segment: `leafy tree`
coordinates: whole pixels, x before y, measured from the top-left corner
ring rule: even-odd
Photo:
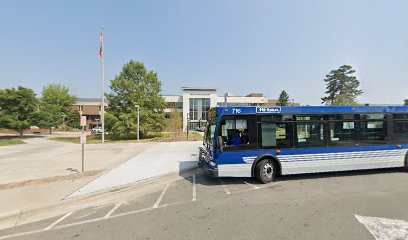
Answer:
[[[182,128],[182,118],[179,111],[178,111],[176,107],[173,107],[171,110],[169,124],[169,128],[170,130],[173,134],[172,138],[175,139],[177,134],[177,133],[181,132]]]
[[[107,94],[109,105],[109,112],[117,119],[112,128],[112,136],[115,138],[135,138],[137,135],[137,110],[136,105],[140,105],[140,136],[145,136],[150,132],[158,132],[163,130],[166,124],[164,111],[165,103],[163,98],[159,95],[161,91],[161,83],[158,78],[157,73],[146,69],[143,63],[131,60],[122,67],[122,72],[111,81],[111,94]]]
[[[331,70],[324,80],[326,84],[326,96],[321,99],[323,104],[324,103],[327,105],[337,106],[352,105],[357,105],[357,97],[361,95],[364,92],[358,88],[361,86],[359,81],[354,74],[356,70],[353,70],[351,66],[347,65],[342,65],[339,69]]]
[[[404,101],[404,105],[407,105],[408,107],[408,99],[405,99]]]
[[[35,119],[35,113],[37,109],[38,104],[38,100],[36,99],[36,95],[32,89],[26,88],[19,85],[17,89],[13,88],[10,89],[0,90],[0,127],[14,130],[20,133],[20,135],[23,135],[23,131],[31,127]]]
[[[71,107],[75,102],[77,98],[73,95],[71,95],[68,88],[60,84],[51,84],[43,88],[41,101],[40,104],[40,110],[38,114],[37,120],[37,125],[42,128],[49,128],[51,134],[52,132],[52,128],[59,126],[62,122],[63,116],[67,116],[69,112]]]
[[[108,112],[106,112],[104,117],[104,121],[105,125],[104,124],[105,131],[110,132],[111,132],[113,127],[118,120],[119,119],[112,114]]]
[[[80,127],[80,119],[81,115],[80,115],[79,111],[70,111],[68,114],[66,120],[67,118],[66,122],[68,126],[73,128],[75,129],[79,129]]]
[[[285,90],[282,90],[282,91],[279,96],[278,101],[278,105],[281,106],[288,106],[289,104],[290,98],[288,94]]]

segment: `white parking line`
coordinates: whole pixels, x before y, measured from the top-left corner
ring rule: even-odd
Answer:
[[[44,228],[44,230],[48,230],[50,229],[62,221],[73,213],[74,212],[70,212],[66,214],[54,222],[50,225],[48,227]]]
[[[167,184],[161,193],[159,197],[153,207],[153,208],[157,208],[159,205],[162,199],[168,188],[170,184]]]
[[[104,216],[105,220],[107,218],[115,212],[113,211],[115,211],[124,203],[122,202],[121,202],[117,204]]]
[[[221,178],[218,178],[220,182],[222,187],[223,187],[226,194],[230,195],[231,193],[228,189],[224,183]]]
[[[193,192],[192,201],[196,201],[196,175],[193,175]]]
[[[62,229],[74,226],[90,223],[102,221],[106,219],[102,217],[98,218],[92,219],[61,225],[55,226],[52,230]],[[35,230],[13,234],[8,235],[0,236],[0,240],[2,240],[16,237],[25,236],[33,234],[45,232],[51,230],[49,229],[38,229],[40,230]],[[112,219],[117,218],[124,216],[131,215],[151,210],[153,210],[153,207],[149,207],[144,209],[136,210],[128,212],[111,215],[108,219]],[[185,204],[192,201],[182,201],[184,202],[179,202],[158,206],[157,209],[164,208],[164,207],[178,205]]]
[[[259,189],[261,187],[256,186],[245,181],[243,181],[244,183],[250,186],[255,189]]]

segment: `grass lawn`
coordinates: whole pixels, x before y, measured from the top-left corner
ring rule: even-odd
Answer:
[[[25,142],[21,140],[7,139],[0,139],[0,146],[14,145],[21,144],[25,144]]]
[[[195,132],[190,132],[187,140],[186,133],[168,133],[152,134],[147,138],[139,140],[142,142],[162,142],[183,141],[202,141],[203,137],[199,133]],[[80,144],[80,137],[68,137],[62,138],[49,138],[52,140],[71,143]],[[136,143],[137,141],[136,139],[128,140],[117,140],[111,139],[109,135],[105,135],[105,143]],[[101,143],[101,138],[98,136],[91,135],[87,137],[87,144],[97,144]]]

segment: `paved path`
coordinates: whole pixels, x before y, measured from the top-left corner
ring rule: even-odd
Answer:
[[[121,165],[106,173],[67,197],[70,198],[106,190],[136,182],[136,181],[174,172],[188,169],[197,166],[198,154],[198,148],[201,144],[201,142],[163,142],[159,143],[152,143],[145,146],[145,150]]]
[[[4,146],[0,148],[0,184],[5,184],[35,179],[39,179],[57,176],[63,176],[81,171],[81,144],[66,143],[49,140],[49,135],[23,139],[27,144],[8,146]],[[151,143],[110,143],[108,144],[87,144],[85,147],[85,171],[110,169],[120,164],[134,156],[143,150]],[[62,136],[57,133],[52,136]],[[78,135],[80,133],[69,133]]]

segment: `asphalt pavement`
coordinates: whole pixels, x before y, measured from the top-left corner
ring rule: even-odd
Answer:
[[[407,205],[408,193],[408,174],[398,169],[322,174],[315,174],[279,177],[276,182],[264,185],[252,179],[244,178],[232,178],[214,179],[197,172],[174,182],[164,182],[148,194],[126,201],[119,201],[104,205],[61,214],[52,218],[7,229],[0,230],[0,239],[326,239],[408,239],[408,209]]]

